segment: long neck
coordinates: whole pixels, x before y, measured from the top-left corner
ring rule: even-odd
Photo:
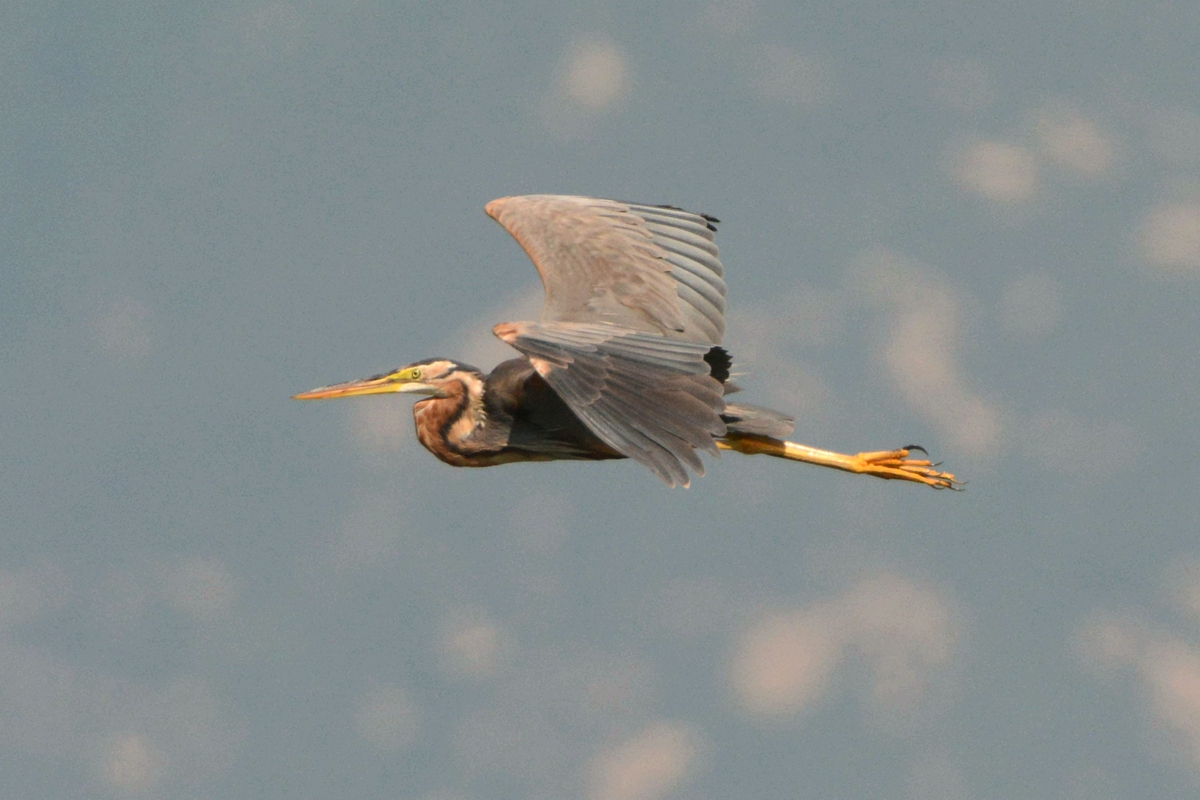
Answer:
[[[491,449],[482,436],[487,424],[483,401],[484,383],[483,378],[471,373],[461,373],[441,386],[441,394],[418,402],[413,408],[417,436],[423,446],[444,462],[457,466],[467,466],[480,454]]]

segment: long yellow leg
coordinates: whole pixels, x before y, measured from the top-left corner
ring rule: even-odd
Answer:
[[[717,441],[717,446],[724,450],[732,450],[746,454],[762,454],[819,465],[858,474],[870,475],[881,478],[903,480],[922,483],[936,489],[959,489],[962,483],[952,474],[939,471],[934,463],[926,459],[909,459],[910,451],[922,449],[914,446],[889,451],[867,452],[850,455],[824,450],[804,445],[762,436],[732,434]]]

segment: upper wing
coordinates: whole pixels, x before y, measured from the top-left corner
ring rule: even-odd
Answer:
[[[570,322],[544,323],[517,322],[498,325],[493,329],[497,336],[528,357],[535,369],[589,429],[615,450],[646,465],[671,485],[689,483],[687,467],[702,476],[705,470],[696,449],[717,453],[714,437],[723,436],[727,430],[720,416],[725,407],[722,384],[709,375],[709,365],[703,359],[711,345],[664,337],[614,325]]]
[[[713,218],[676,209],[573,196],[535,195],[496,199],[485,210],[514,236],[530,257],[540,273],[547,294],[542,313],[542,322],[607,323],[670,338],[717,345],[723,338],[726,288],[714,238]]]

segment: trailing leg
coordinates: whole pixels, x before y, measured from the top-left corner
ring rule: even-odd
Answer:
[[[867,452],[849,455],[764,436],[731,433],[717,442],[719,448],[749,454],[761,454],[828,467],[857,474],[863,474],[885,479],[905,480],[924,484],[936,489],[959,489],[962,483],[952,474],[939,471],[936,464],[927,459],[909,457],[913,451],[925,452],[923,448],[912,446],[889,451]]]

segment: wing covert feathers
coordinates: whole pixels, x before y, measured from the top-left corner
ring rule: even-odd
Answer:
[[[725,329],[726,287],[717,246],[713,243],[716,219],[678,209],[571,196],[533,195],[496,199],[486,206],[487,213],[505,227],[527,252],[541,275],[546,293],[541,322],[605,323],[685,341],[720,344]]]

